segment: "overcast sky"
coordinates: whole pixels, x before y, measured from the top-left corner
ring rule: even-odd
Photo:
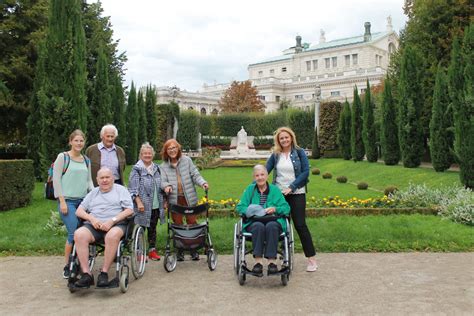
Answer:
[[[237,1],[185,0],[164,1],[142,0],[101,0],[105,15],[111,17],[115,39],[120,39],[119,49],[126,52],[128,58],[126,76],[126,84],[133,80],[139,87],[149,83],[159,86],[176,86],[189,91],[196,91],[202,88],[202,84],[225,83],[234,80],[244,80],[248,78],[247,65],[261,60],[280,55],[283,50],[294,45],[296,35],[302,36],[302,42],[315,43],[319,41],[320,29],[324,30],[327,41],[364,34],[364,22],[370,21],[372,32],[386,31],[386,18],[391,14],[393,27],[397,32],[404,26],[407,19],[402,10],[404,0],[331,0],[327,1],[305,0],[280,1],[276,0],[241,0]]]

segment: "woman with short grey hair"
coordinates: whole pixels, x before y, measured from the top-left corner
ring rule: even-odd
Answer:
[[[158,165],[153,162],[155,152],[152,146],[148,143],[143,143],[139,153],[140,159],[133,167],[130,174],[128,188],[134,201],[135,223],[148,228],[148,240],[149,246],[148,257],[152,260],[161,260],[157,252],[155,247],[156,243],[156,228],[159,218],[164,224],[164,213],[163,192],[161,189],[161,174]]]

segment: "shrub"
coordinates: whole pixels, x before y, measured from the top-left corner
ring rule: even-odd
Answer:
[[[35,179],[32,160],[1,160],[0,163],[0,188],[0,211],[8,210],[28,205],[31,202]]]
[[[319,168],[313,168],[311,171],[312,174],[315,175],[319,175],[321,172]]]
[[[195,162],[196,166],[201,170],[210,167],[214,162],[220,158],[221,149],[214,147],[208,147],[202,149],[202,156],[196,159]]]
[[[393,195],[397,190],[398,192],[398,188],[395,186],[389,186],[384,189],[384,194],[385,196],[389,196]]]
[[[296,136],[298,145],[303,148],[311,148],[314,136],[314,132],[313,128],[309,128],[310,126],[314,126],[314,112],[308,112],[297,109],[293,109],[288,110],[288,124],[290,128],[294,131]]]
[[[453,221],[463,223],[469,225],[474,225],[474,195],[473,191],[467,188],[460,188],[451,196],[444,196],[441,198],[440,205],[439,215],[449,218]]]
[[[45,230],[50,231],[55,235],[62,235],[68,232],[60,217],[58,212],[53,210],[50,210],[50,217],[48,221],[44,227]]]
[[[367,189],[369,185],[365,182],[360,182],[357,184],[357,188],[360,190],[365,190]]]
[[[324,157],[326,151],[334,150],[338,150],[337,139],[337,133],[339,122],[340,114],[342,110],[342,103],[335,101],[325,102],[320,105],[320,125],[319,142],[320,150]]]
[[[336,179],[338,183],[347,183],[348,180],[346,176],[338,176]]]
[[[180,113],[179,120],[179,124],[177,136],[177,140],[181,145],[184,150],[193,150],[197,149],[197,144],[199,129],[200,115],[196,111],[192,110],[187,110]]]
[[[332,178],[332,174],[328,172],[326,172],[322,174],[322,178],[325,179],[330,179]]]

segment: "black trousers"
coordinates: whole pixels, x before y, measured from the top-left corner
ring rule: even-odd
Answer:
[[[150,226],[148,229],[148,236],[149,248],[155,248],[156,242],[156,228],[158,221],[160,213],[160,209],[152,209],[151,217],[150,222]]]
[[[306,194],[289,194],[284,197],[290,206],[291,210],[291,217],[293,221],[296,230],[299,236],[303,249],[304,253],[306,257],[311,257],[316,254],[315,249],[313,243],[311,234],[306,224],[305,218],[306,200]]]
[[[263,257],[270,259],[274,259],[277,257],[277,253],[279,236],[282,232],[282,228],[280,224],[276,221],[270,221],[266,223],[258,222],[253,222],[245,229],[252,234],[253,253],[254,257]]]

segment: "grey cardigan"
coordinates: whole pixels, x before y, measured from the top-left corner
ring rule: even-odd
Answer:
[[[141,159],[132,168],[129,178],[128,188],[134,202],[134,214],[135,212],[134,222],[139,225],[149,227],[152,213],[152,208],[155,190],[155,186],[158,194],[160,222],[164,224],[164,207],[162,191],[160,187],[161,183],[161,179],[159,167],[153,162],[153,174],[148,173]],[[139,196],[144,206],[144,212],[139,212],[135,200],[135,196]]]
[[[172,204],[177,204],[177,170],[180,174],[184,193],[188,206],[195,206],[198,202],[197,191],[196,193],[195,185],[203,186],[206,182],[190,158],[182,155],[177,164],[177,168],[174,168],[169,161],[165,161],[160,165],[162,178],[161,187],[164,190],[167,186],[172,186],[172,191],[169,197],[169,202]]]

